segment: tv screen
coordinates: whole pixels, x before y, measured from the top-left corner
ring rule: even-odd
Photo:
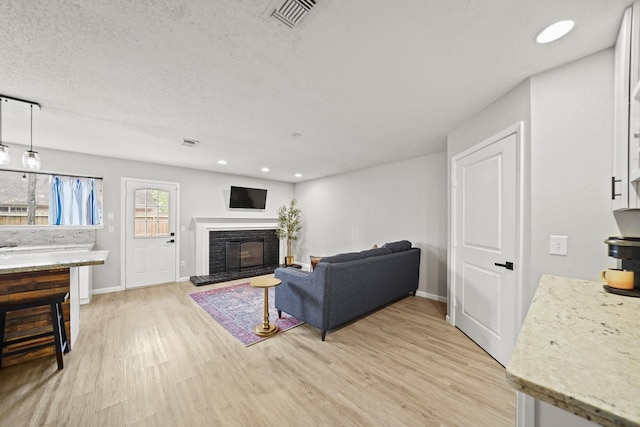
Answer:
[[[231,186],[229,207],[232,208],[261,209],[265,209],[267,190],[265,189],[260,189]]]

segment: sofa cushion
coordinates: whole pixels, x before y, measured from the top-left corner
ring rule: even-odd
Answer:
[[[325,263],[341,263],[365,258],[366,256],[361,253],[357,252],[350,252],[348,253],[344,253],[326,257],[322,257],[320,262]]]
[[[388,248],[373,248],[375,249],[370,249],[361,251],[360,254],[364,255],[365,258],[379,256],[387,255],[392,253],[392,251]]]
[[[410,241],[404,240],[399,241],[386,243],[384,244],[382,248],[387,248],[391,250],[393,252],[400,252],[405,251],[411,249],[412,245]]]

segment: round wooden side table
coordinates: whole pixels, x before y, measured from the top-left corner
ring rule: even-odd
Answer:
[[[278,332],[278,326],[275,324],[270,324],[269,319],[268,306],[268,289],[277,286],[281,283],[281,280],[273,277],[261,277],[250,280],[250,283],[252,287],[264,289],[264,315],[263,322],[256,326],[254,330],[254,334],[261,336],[270,336]]]

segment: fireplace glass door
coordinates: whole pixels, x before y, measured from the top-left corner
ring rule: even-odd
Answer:
[[[239,241],[228,241],[226,247],[226,271],[241,271],[248,268],[263,267],[265,263],[264,260],[264,239],[259,240]]]

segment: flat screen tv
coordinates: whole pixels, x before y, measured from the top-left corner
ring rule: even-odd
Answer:
[[[266,203],[267,189],[261,189],[249,188],[243,187],[231,186],[229,207],[232,208],[257,209],[265,209]]]

